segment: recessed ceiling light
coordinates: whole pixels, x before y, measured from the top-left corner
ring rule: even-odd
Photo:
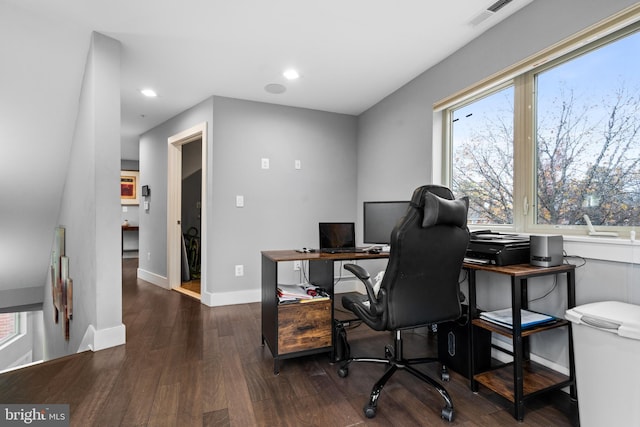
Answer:
[[[148,97],[157,97],[157,93],[154,90],[150,89],[143,89],[139,91],[144,95]]]
[[[284,71],[283,75],[286,79],[290,80],[294,80],[300,77],[299,72],[294,69],[289,69],[285,71]]]

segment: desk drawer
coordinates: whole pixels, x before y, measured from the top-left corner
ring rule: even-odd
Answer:
[[[331,320],[331,314],[332,300],[321,300],[323,301],[282,305],[278,306],[278,353],[282,354],[331,346],[332,335]]]

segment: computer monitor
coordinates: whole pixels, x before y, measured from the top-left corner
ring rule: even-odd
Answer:
[[[363,224],[364,222],[363,243],[371,245],[389,245],[391,233],[396,224],[407,212],[410,201],[365,201],[363,204]]]

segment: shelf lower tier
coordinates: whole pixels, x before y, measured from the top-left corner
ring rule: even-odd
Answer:
[[[477,326],[510,338],[514,335],[512,329],[508,328],[486,320],[478,318],[472,320],[473,325]],[[522,337],[526,337],[537,333],[556,328],[568,326],[569,322],[563,319],[558,319],[554,322],[544,324],[522,329],[521,334]]]
[[[523,394],[525,398],[542,391],[564,387],[571,384],[570,377],[531,361],[523,362]],[[498,368],[478,374],[474,375],[474,380],[512,402],[515,402],[513,387],[514,387],[514,367],[512,362]]]

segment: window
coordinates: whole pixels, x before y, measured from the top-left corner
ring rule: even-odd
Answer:
[[[584,227],[587,213],[595,226],[620,228],[640,225],[640,76],[637,72],[640,67],[640,25],[635,24],[586,45],[583,39],[573,40],[580,47],[551,61],[543,60],[530,61],[546,64],[516,73],[511,72],[510,77],[468,90],[444,110],[445,126],[445,152],[450,153],[450,167],[444,179],[456,194],[470,196],[469,224],[489,225],[514,229],[520,231],[570,230]]]
[[[640,77],[637,71],[640,67],[640,31],[550,67],[535,74],[536,135],[537,175],[537,205],[536,219],[539,224],[562,225],[584,224],[583,215],[588,214],[594,224],[613,226],[638,225],[640,209]]]
[[[0,313],[0,347],[5,343],[20,333],[19,322],[19,313]]]
[[[468,218],[470,224],[513,224],[513,102],[513,86],[509,86],[451,111],[452,171],[452,191],[456,194],[469,195],[470,202]]]

